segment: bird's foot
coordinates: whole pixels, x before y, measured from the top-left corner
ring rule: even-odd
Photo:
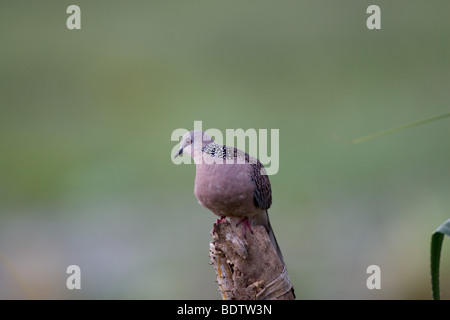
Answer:
[[[225,221],[226,223],[227,219],[226,221],[226,216],[222,216],[216,220],[216,224],[218,224],[223,221]]]
[[[213,233],[215,233],[216,229],[216,225],[217,225],[223,221],[227,222],[226,217],[227,216],[220,216],[222,217],[218,218],[213,226]]]
[[[236,228],[239,224],[243,223],[243,236],[246,237],[246,229],[248,228],[253,235],[253,232],[248,218],[246,217],[245,217],[239,221],[236,225]]]

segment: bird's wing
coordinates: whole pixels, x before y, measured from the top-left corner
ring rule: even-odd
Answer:
[[[255,184],[255,189],[253,194],[254,196],[254,202],[257,207],[265,210],[269,209],[272,203],[271,187],[269,179],[267,174],[262,174],[262,172],[265,173],[264,167],[258,159],[256,164],[250,164],[253,168],[251,176],[252,179]]]
[[[256,207],[265,210],[269,209],[272,203],[271,187],[269,179],[267,175],[264,167],[261,162],[257,159],[249,155],[245,152],[241,150],[234,147],[227,147],[226,151],[228,155],[227,158],[231,157],[244,159],[246,163],[252,167],[250,177],[255,185],[255,189],[253,195],[253,200]]]

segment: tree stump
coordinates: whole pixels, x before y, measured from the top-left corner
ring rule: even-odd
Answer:
[[[295,300],[294,290],[289,278],[286,267],[279,258],[274,247],[271,243],[268,234],[263,226],[252,226],[252,232],[247,230],[245,237],[241,227],[236,227],[236,222],[223,221],[214,224],[214,228],[211,232],[212,240],[210,244],[210,262],[214,265],[219,289],[224,300]]]

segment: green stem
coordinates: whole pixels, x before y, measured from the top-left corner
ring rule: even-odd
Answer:
[[[420,125],[429,122],[442,119],[448,117],[450,117],[450,111],[449,113],[445,113],[440,115],[425,119],[404,125],[379,132],[365,136],[355,139],[350,142],[351,144],[355,144],[363,142],[372,139],[388,134],[389,134],[405,129]]]

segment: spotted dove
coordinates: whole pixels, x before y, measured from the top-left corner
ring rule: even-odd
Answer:
[[[245,235],[246,226],[251,230],[251,226],[260,225],[264,226],[275,249],[280,259],[284,263],[281,251],[278,245],[270,223],[267,210],[271,207],[272,199],[270,182],[263,166],[259,160],[236,148],[217,144],[206,134],[201,131],[195,130],[185,134],[180,141],[180,149],[175,156],[176,157],[184,153],[188,154],[193,158],[196,165],[196,172],[194,193],[201,205],[220,217],[219,221],[228,217],[233,221],[243,222]]]

